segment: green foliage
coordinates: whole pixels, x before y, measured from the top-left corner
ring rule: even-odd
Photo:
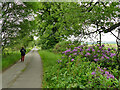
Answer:
[[[107,79],[105,76],[101,75],[99,71],[96,71],[96,75],[95,76],[91,74],[95,69],[98,70],[98,65],[93,62],[92,63],[90,62],[85,62],[81,61],[82,59],[78,61],[77,61],[73,64],[72,62],[67,64],[63,69],[62,67],[60,66],[64,64],[62,64],[54,65],[53,67],[48,70],[47,71],[45,75],[44,76],[45,80],[43,84],[43,88],[83,88],[81,89],[88,88],[109,88],[109,86],[112,87],[117,88],[118,86],[118,80],[116,79]]]
[[[67,49],[70,48],[74,49],[73,48],[78,46],[82,44],[81,43],[77,41],[71,42],[73,41],[62,41],[58,43],[54,46],[53,52],[56,53],[61,53]]]
[[[53,52],[57,53],[61,53],[66,50],[66,47],[67,49],[70,45],[71,44],[73,43],[70,41],[64,41],[57,43],[54,47]]]
[[[25,44],[30,40],[34,40],[30,38],[34,35],[39,36],[39,41],[42,49],[47,49],[52,48],[59,42],[66,39],[72,35],[76,36],[76,37],[80,35],[80,34],[84,34],[92,32],[92,30],[86,30],[85,26],[86,27],[91,26],[99,26],[97,27],[105,32],[109,32],[113,30],[117,27],[119,26],[119,24],[117,25],[116,26],[117,22],[112,22],[113,18],[118,18],[119,16],[119,8],[116,6],[120,3],[118,2],[112,2],[110,5],[108,2],[104,2],[104,6],[101,1],[96,3],[98,4],[87,2],[81,2],[81,4],[80,4],[76,2],[30,2],[24,2],[19,4],[12,2],[6,2],[2,3],[2,10],[3,16],[2,14],[3,19],[2,34],[3,35],[2,40],[3,38],[2,44],[3,48],[11,46],[11,47],[17,45],[15,44],[19,44],[20,41],[24,41],[24,46],[28,46]],[[24,39],[28,39],[29,40],[24,40]]]

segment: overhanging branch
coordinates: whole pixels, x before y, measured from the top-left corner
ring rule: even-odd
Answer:
[[[103,31],[106,33],[110,32],[120,26],[120,21],[119,23],[115,24],[109,28]]]

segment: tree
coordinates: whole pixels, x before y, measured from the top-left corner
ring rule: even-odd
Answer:
[[[2,48],[4,49],[6,47],[11,46],[9,47],[15,46],[15,44],[21,43],[22,38],[26,37],[24,36],[28,37],[32,37],[31,36],[30,32],[32,32],[32,28],[34,28],[30,25],[32,25],[32,19],[29,18],[32,18],[33,14],[30,14],[34,11],[30,8],[26,7],[24,3],[20,3],[8,2],[2,2],[2,17],[3,21],[2,28]],[[28,38],[27,38],[28,40],[30,39]],[[27,39],[26,42],[27,44]]]

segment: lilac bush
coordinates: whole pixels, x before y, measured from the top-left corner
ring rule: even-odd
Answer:
[[[102,66],[109,67],[107,66],[111,66],[111,63],[116,62],[116,56],[115,58],[116,54],[115,53],[116,49],[112,49],[108,48],[107,50],[104,46],[106,46],[104,44],[101,46],[97,45],[91,46],[83,45],[76,47],[75,47],[72,49],[70,48],[63,52],[61,53],[65,55],[65,57],[74,58],[75,60],[76,56],[80,56],[87,59],[85,60],[87,61],[92,61],[103,64]],[[109,63],[106,63],[107,62]]]
[[[102,46],[97,45],[91,46],[83,45],[75,47],[73,47],[70,45],[71,46],[70,48],[66,48],[66,50],[62,52],[63,56],[62,56],[61,60],[57,61],[58,63],[58,67],[60,68],[59,77],[61,82],[64,82],[65,80],[65,85],[72,86],[72,87],[76,87],[78,86],[83,88],[84,87],[95,87],[99,88],[118,87],[118,71],[113,67],[112,66],[117,64],[116,61],[116,55],[115,53],[116,49],[109,48],[105,48],[103,44]],[[76,86],[70,83],[72,82],[75,82],[76,84]],[[82,86],[79,86],[79,83],[82,83]],[[65,73],[67,73],[66,76],[68,77],[64,77],[65,75]],[[56,75],[58,76],[58,72]],[[70,78],[71,80],[71,82],[70,82]],[[73,79],[76,78],[78,79]],[[69,82],[69,85],[68,83]]]
[[[98,66],[98,70],[96,70],[91,73],[93,75],[97,75],[95,74],[99,71],[102,76],[106,76],[107,79],[111,78],[114,79],[115,78],[114,75],[110,74],[108,70],[107,72],[105,68],[103,69],[99,67]]]

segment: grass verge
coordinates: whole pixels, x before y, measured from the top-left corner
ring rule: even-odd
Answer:
[[[61,59],[61,55],[59,54],[55,54],[52,52],[45,50],[40,50],[38,51],[41,57],[43,66],[43,76],[44,74],[43,79],[42,87],[44,87],[47,82],[46,79],[45,75],[46,77],[47,73],[45,73],[45,72],[50,70],[52,66],[54,66],[59,58],[60,59]]]
[[[6,70],[8,68],[12,65],[15,64],[19,59],[20,61],[21,56],[20,51],[12,51],[14,52],[10,51],[12,52],[8,54],[10,55],[4,56],[3,54],[2,59],[2,71]],[[29,48],[25,50],[28,51],[25,53],[27,53],[33,48]]]
[[[40,50],[38,51],[41,57],[43,65],[43,68],[44,72],[50,68],[51,66],[55,65],[57,60],[61,58],[61,55],[59,54],[55,54],[52,52],[45,50]]]

